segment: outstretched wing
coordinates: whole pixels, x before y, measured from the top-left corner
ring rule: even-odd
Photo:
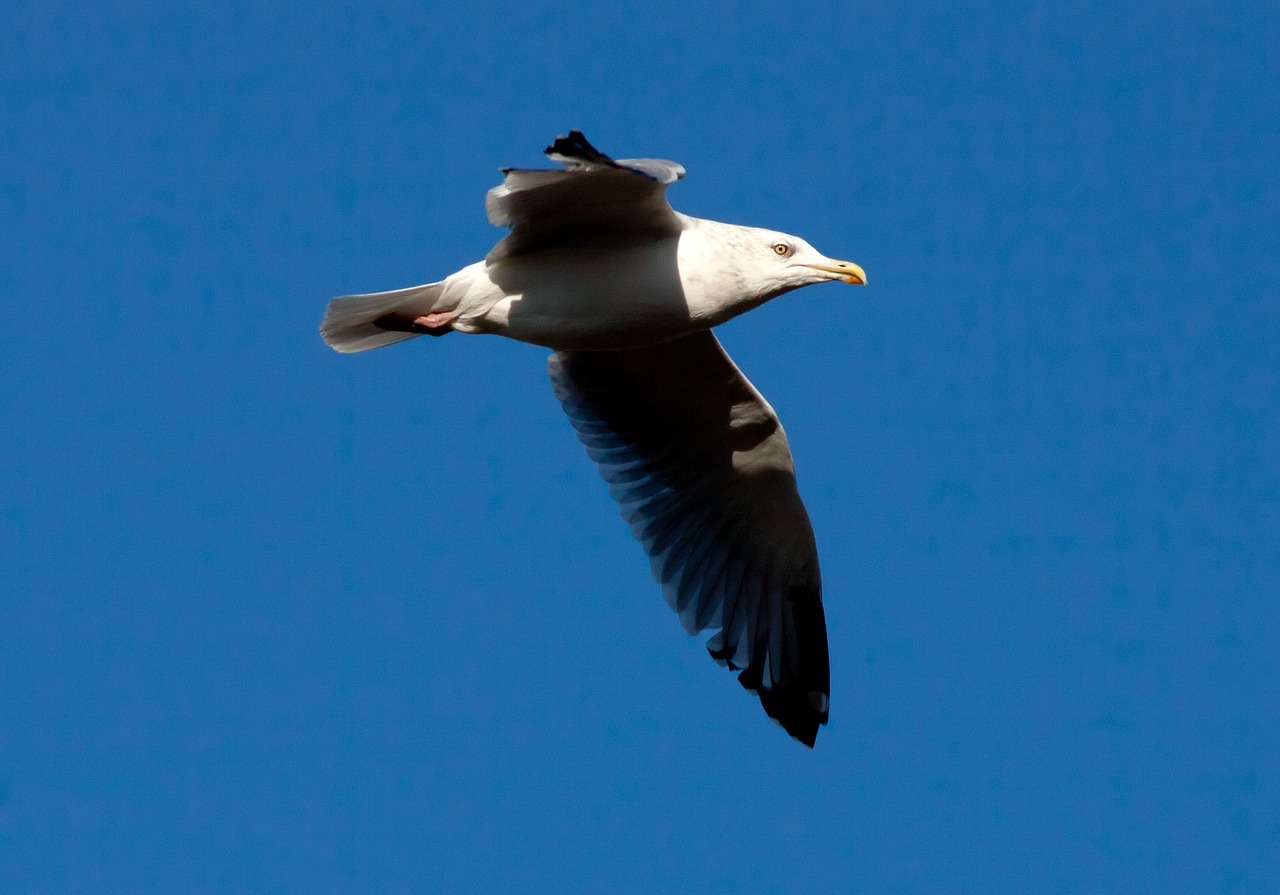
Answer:
[[[512,232],[489,254],[488,261],[535,251],[551,245],[564,248],[637,242],[648,238],[659,239],[678,234],[684,225],[665,198],[666,186],[685,175],[684,168],[674,162],[650,159],[614,160],[595,149],[578,130],[572,130],[568,137],[560,137],[544,152],[566,167],[562,170],[504,169],[505,181],[487,193],[486,210],[492,224],[510,228]]]
[[[554,390],[635,535],[651,559],[652,572],[689,633],[719,628],[707,647],[716,661],[740,672],[740,683],[757,693],[767,713],[795,737],[812,747],[819,727],[828,719],[829,663],[818,559],[810,522],[799,495],[787,440],[775,413],[733,363],[709,330],[646,348],[611,351],[555,353],[548,362]]]

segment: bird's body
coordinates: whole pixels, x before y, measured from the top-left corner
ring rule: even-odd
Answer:
[[[466,297],[454,327],[460,331],[496,334],[558,350],[604,350],[650,344],[687,334],[695,329],[691,297],[686,294],[678,277],[673,275],[679,238],[669,238],[629,251],[608,247],[573,250],[548,249],[529,255],[471,265],[446,280],[446,292],[455,280]],[[616,295],[617,301],[601,305],[600,294]]]
[[[430,296],[429,303],[404,309],[401,322],[409,323],[428,313],[448,314],[449,329],[470,334],[495,334],[558,350],[609,350],[654,344],[713,327],[807,282],[779,282],[752,276],[754,269],[733,263],[734,256],[715,251],[718,246],[737,244],[756,246],[771,255],[779,240],[799,241],[782,233],[677,215],[682,227],[677,233],[635,245],[592,244],[554,245],[523,254],[507,255],[471,264],[436,284],[351,299],[397,297],[414,290]],[[385,338],[389,321],[384,318],[380,327],[365,321],[373,338]],[[817,282],[830,277],[802,271],[803,279]]]
[[[361,351],[419,335],[496,334],[554,349],[550,366],[553,388],[647,553],[665,595],[690,632],[719,628],[708,647],[717,661],[739,670],[743,685],[757,692],[767,712],[809,746],[827,717],[829,674],[816,546],[795,482],[790,452],[775,413],[721,349],[709,329],[794,288],[828,280],[866,282],[859,266],[829,259],[795,236],[683,216],[666,205],[665,187],[685,174],[679,164],[658,160],[614,161],[595,150],[576,130],[547,149],[567,170],[510,170],[485,203],[492,222],[512,230],[486,257],[435,284],[333,300],[321,328],[326,341],[339,352]]]

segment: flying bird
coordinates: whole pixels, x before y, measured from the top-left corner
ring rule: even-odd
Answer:
[[[829,660],[817,549],[810,521],[799,495],[789,445],[774,410],[728,357],[711,328],[796,288],[827,281],[866,284],[859,265],[826,257],[802,239],[776,231],[716,222],[677,213],[666,201],[666,187],[685,176],[682,165],[661,159],[615,160],[597,150],[575,129],[544,150],[562,169],[503,169],[504,181],[486,195],[490,223],[511,229],[483,259],[437,282],[386,292],[336,298],[329,303],[320,329],[325,342],[339,352],[359,352],[423,335],[496,334],[550,348],[549,371],[553,390],[645,552],[666,598],[689,634],[715,630],[706,647],[717,662],[739,672],[738,679],[786,731],[811,748],[829,713]]]

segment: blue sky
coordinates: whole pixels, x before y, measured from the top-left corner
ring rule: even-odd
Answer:
[[[5,892],[749,891],[754,892],[1260,892],[1280,886],[1280,472],[1280,117],[1280,14],[1265,4],[734,5],[730,12],[684,3],[221,4],[205,9],[18,2],[0,36],[0,265],[7,315],[0,369],[0,883]],[[724,326],[721,339],[785,421],[822,556],[833,671],[831,722],[812,753],[788,739],[677,624],[548,387],[541,348],[457,335],[346,358],[324,348],[315,329],[328,297],[432,281],[482,256],[497,236],[482,208],[499,166],[539,164],[541,147],[574,126],[612,155],[673,157],[690,170],[670,198],[685,213],[787,230],[867,268],[870,288],[812,287]]]

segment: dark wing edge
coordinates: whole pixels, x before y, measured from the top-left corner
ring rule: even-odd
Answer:
[[[568,135],[559,135],[544,151],[545,155],[569,168],[598,166],[615,168],[620,167],[616,161],[593,146],[579,129],[571,129]]]
[[[664,185],[668,185],[686,176],[686,170],[678,163],[662,159],[626,159],[616,160],[598,150],[588,141],[580,130],[572,129],[568,135],[558,136],[553,143],[544,150],[545,155],[570,169],[610,168],[634,172]],[[503,169],[505,173],[515,169]]]
[[[830,685],[828,645],[817,554],[812,529],[797,490],[789,448],[776,415],[728,357],[709,330],[651,347],[604,352],[556,352],[549,360],[549,372],[556,395],[649,558],[654,576],[688,633],[718,628],[707,647],[715,661],[739,672],[743,687],[756,692],[766,713],[794,737],[812,748],[820,725],[827,723]]]

